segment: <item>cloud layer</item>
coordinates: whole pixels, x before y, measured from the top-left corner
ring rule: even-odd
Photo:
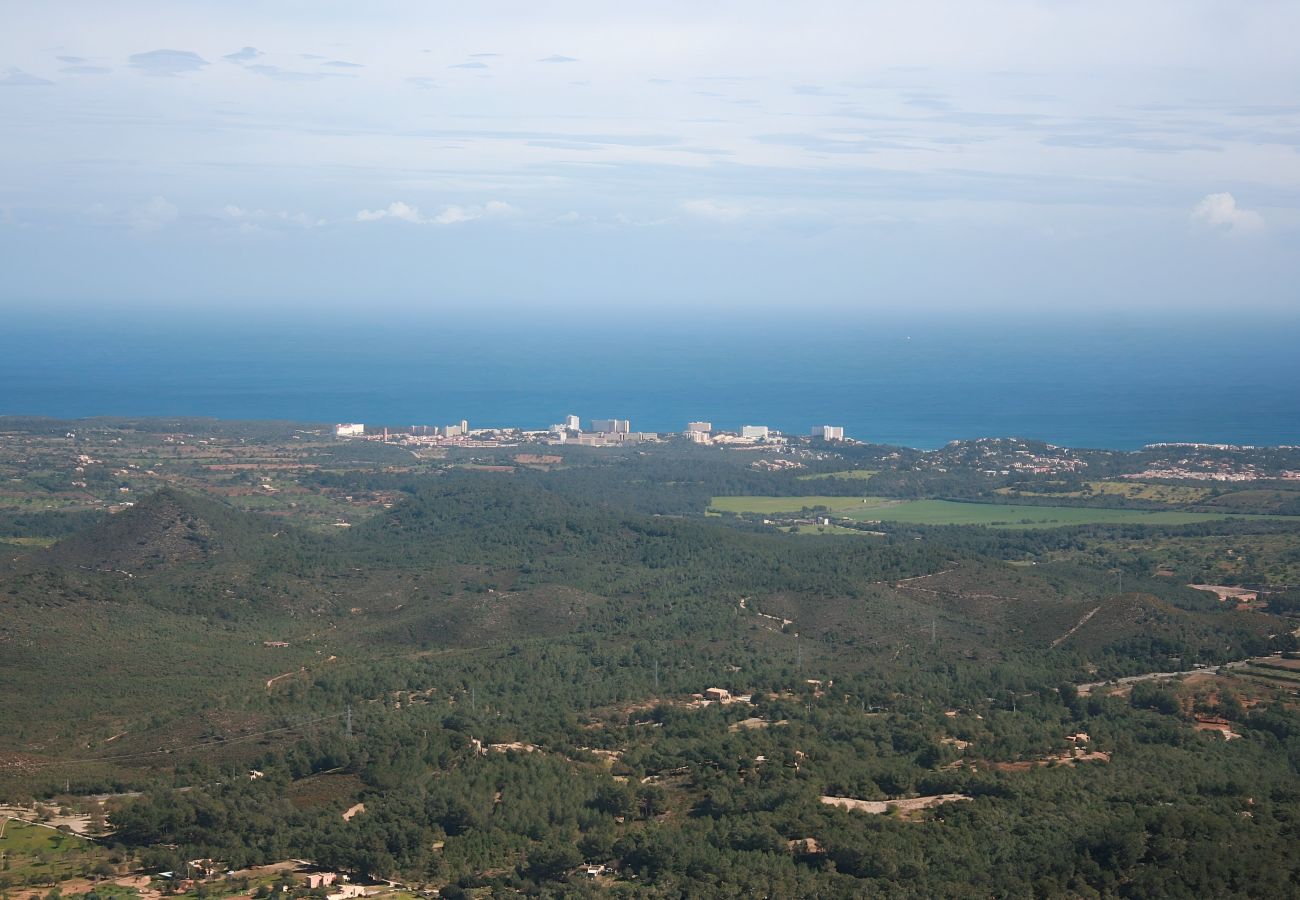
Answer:
[[[1300,280],[1300,178],[1300,61],[1290,36],[1300,32],[1300,4],[1223,4],[1207,0],[1095,1],[1018,0],[1013,6],[934,0],[903,4],[826,0],[814,16],[796,6],[728,0],[625,5],[587,1],[513,8],[385,2],[363,15],[348,4],[181,6],[148,0],[23,5],[0,28],[0,115],[13,139],[0,142],[0,270],[42,296],[79,296],[74,277],[54,260],[100,258],[105,278],[93,288],[132,297],[145,273],[163,266],[201,287],[244,265],[281,288],[318,277],[313,260],[327,257],[339,267],[321,289],[342,292],[352,271],[390,270],[408,292],[432,245],[446,250],[439,271],[463,274],[462,290],[588,298],[767,298],[795,291],[823,304],[872,304],[900,294],[937,306],[987,301],[1022,308],[1074,291],[1079,305],[1124,303],[1115,284],[1145,303],[1204,302],[1248,284],[1254,302],[1294,306],[1289,285]],[[504,255],[528,261],[537,279],[480,280]],[[259,257],[255,239],[275,235],[275,252]]]

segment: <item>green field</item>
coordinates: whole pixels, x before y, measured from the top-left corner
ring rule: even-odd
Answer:
[[[956,502],[940,500],[896,501],[878,497],[856,498],[815,496],[791,497],[759,497],[726,496],[713,498],[710,508],[724,512],[765,514],[794,513],[815,506],[825,506],[835,514],[859,521],[886,521],[928,525],[978,525],[1015,528],[1035,528],[1095,524],[1126,524],[1179,525],[1241,516],[1209,513],[1053,506],[1025,506],[1000,504]],[[1289,518],[1277,516],[1247,516],[1247,518]]]

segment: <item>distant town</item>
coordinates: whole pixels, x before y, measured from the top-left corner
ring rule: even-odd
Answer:
[[[624,447],[637,444],[670,440],[683,440],[698,444],[728,446],[740,448],[770,448],[788,443],[793,436],[764,425],[748,424],[735,431],[716,430],[709,421],[688,421],[683,431],[667,433],[632,431],[630,419],[609,418],[588,420],[585,430],[579,415],[568,415],[562,422],[550,425],[547,429],[530,430],[513,427],[472,429],[467,420],[445,425],[369,426],[363,423],[342,423],[335,426],[335,437],[368,440],[417,446],[445,446],[467,448],[491,448],[517,446],[526,443],[599,447]],[[856,443],[845,437],[843,426],[818,425],[805,437],[811,441]]]

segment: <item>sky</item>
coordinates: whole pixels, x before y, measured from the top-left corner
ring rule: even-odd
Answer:
[[[45,314],[194,311],[252,316],[349,312],[363,316],[585,317],[834,316],[896,313],[1044,315],[1051,312],[1300,317],[1300,3],[1097,0],[770,2],[308,2],[5,1],[0,39],[0,312]]]

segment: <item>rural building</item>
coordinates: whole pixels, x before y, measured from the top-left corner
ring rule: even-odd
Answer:
[[[715,687],[706,690],[704,693],[706,699],[718,702],[726,702],[732,698],[728,690]]]

